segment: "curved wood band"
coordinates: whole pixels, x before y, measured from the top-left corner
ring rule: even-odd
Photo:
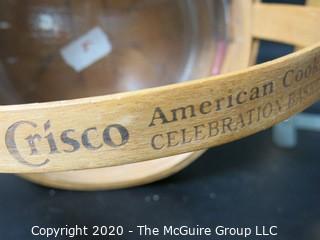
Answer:
[[[0,107],[1,128],[0,141],[0,172],[44,172],[92,168],[125,164],[163,157],[218,145],[235,140],[265,129],[304,109],[320,98],[320,43],[300,51],[267,63],[255,66],[242,71],[224,75],[140,91],[66,101],[35,104],[4,106]],[[305,13],[301,15],[299,24],[305,28],[305,22],[317,27],[317,22],[312,22],[309,17],[320,16],[320,10],[307,7],[282,6],[282,15],[288,17],[295,8]],[[286,38],[281,35],[281,31],[277,30],[278,34],[272,35],[272,39],[294,39],[298,42],[305,43],[320,41],[319,33],[314,27],[314,31],[310,30],[307,41],[293,34]],[[264,8],[271,13],[271,5],[261,4],[254,7],[259,14],[254,15],[257,23]],[[259,32],[257,27],[253,27],[255,36],[265,37],[265,31]]]

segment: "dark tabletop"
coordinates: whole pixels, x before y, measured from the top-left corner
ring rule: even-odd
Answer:
[[[304,131],[299,131],[299,144],[293,149],[281,149],[273,144],[271,138],[271,131],[268,130],[241,140],[208,150],[204,155],[180,173],[159,182],[136,188],[121,190],[93,192],[78,192],[55,190],[46,188],[32,184],[13,175],[5,174],[0,174],[0,239],[46,239],[33,237],[30,231],[32,226],[37,225],[45,227],[58,227],[78,225],[85,225],[91,227],[95,225],[122,225],[126,230],[134,229],[138,225],[147,225],[160,228],[166,225],[180,226],[184,225],[209,227],[221,225],[227,227],[277,226],[278,237],[270,237],[248,238],[246,239],[280,239],[285,240],[306,239],[311,240],[320,239],[320,164],[319,151],[320,133]],[[264,42],[261,47],[259,61],[266,61],[289,52],[293,49],[288,46]],[[137,230],[116,239],[158,239],[147,237],[137,237]],[[192,239],[245,239],[229,237],[211,238],[202,236]],[[110,239],[106,237],[96,239]],[[170,239],[162,237],[160,239]]]

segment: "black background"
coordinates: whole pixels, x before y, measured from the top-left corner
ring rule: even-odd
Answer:
[[[175,175],[159,182],[136,188],[121,190],[93,192],[78,192],[55,190],[41,187],[28,182],[13,175],[5,174],[0,174],[0,239],[36,239],[31,235],[30,230],[33,225],[39,225],[45,227],[62,227],[67,224],[71,226],[75,224],[91,226],[96,225],[121,225],[128,229],[135,230],[136,225],[147,225],[157,227],[165,225],[213,226],[220,225],[235,227],[262,225],[278,225],[279,236],[273,239],[306,239],[311,240],[320,238],[320,163],[318,153],[320,133],[299,131],[299,145],[294,149],[288,150],[275,147],[271,140],[271,131],[268,130],[235,142],[211,149],[186,169]],[[291,52],[293,47],[268,42],[262,42],[258,62],[266,61]],[[149,237],[141,238],[134,233],[117,239],[152,239]],[[280,1],[300,3],[303,1]],[[220,239],[243,239],[234,237]]]

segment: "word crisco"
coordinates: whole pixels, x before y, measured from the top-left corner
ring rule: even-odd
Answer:
[[[70,153],[78,151],[82,147],[88,150],[97,150],[101,148],[105,145],[112,148],[116,148],[126,144],[129,139],[129,132],[125,127],[119,124],[112,124],[107,126],[100,132],[97,127],[90,127],[80,132],[79,132],[72,128],[62,131],[57,138],[51,130],[51,124],[49,119],[42,127],[38,126],[35,122],[29,121],[19,121],[14,123],[7,129],[5,139],[6,146],[10,154],[17,160],[25,165],[34,166],[41,166],[49,162],[50,160],[46,159],[40,163],[32,163],[24,158],[21,153],[20,148],[25,152],[27,151],[29,156],[34,156],[44,154],[46,151],[48,155],[63,153]],[[100,140],[96,137],[101,134],[102,136]]]

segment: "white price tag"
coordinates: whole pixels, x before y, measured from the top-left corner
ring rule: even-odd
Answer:
[[[68,44],[67,46],[63,47],[60,51],[61,54],[66,63],[72,67],[77,72],[81,71],[99,60],[104,57],[111,52],[112,46],[105,32],[104,33],[100,27],[95,27],[82,36]]]

